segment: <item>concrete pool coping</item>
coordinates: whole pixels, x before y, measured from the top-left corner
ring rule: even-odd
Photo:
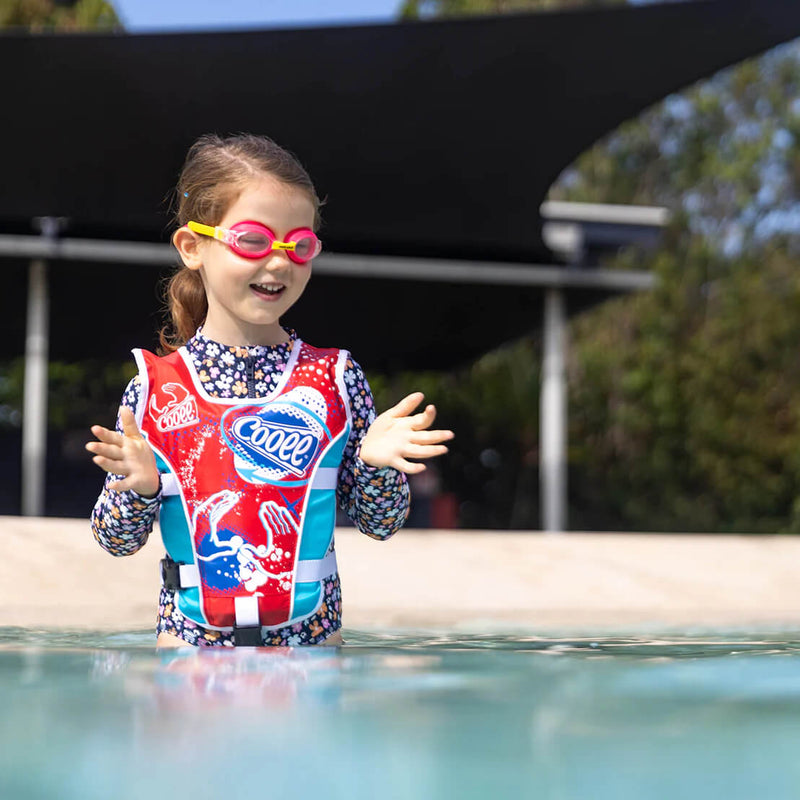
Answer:
[[[800,630],[800,536],[752,535],[576,533],[547,534],[542,532],[403,530],[387,542],[378,542],[347,528],[336,531],[337,550],[343,588],[344,629],[418,628],[475,631],[523,629],[531,633],[666,630],[714,628],[759,629],[774,627]],[[0,517],[4,557],[0,563],[0,626],[126,630],[154,627],[159,584],[158,563],[164,551],[157,531],[137,554],[119,559],[106,554],[95,542],[85,519]]]

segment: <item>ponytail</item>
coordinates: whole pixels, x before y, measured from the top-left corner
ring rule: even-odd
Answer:
[[[205,319],[208,308],[207,299],[200,272],[183,267],[173,274],[167,285],[165,293],[166,309],[170,314],[171,323],[162,328],[159,335],[161,355],[175,351],[193,336]]]

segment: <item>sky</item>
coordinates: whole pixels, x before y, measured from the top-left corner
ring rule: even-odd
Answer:
[[[132,33],[162,31],[284,27],[330,25],[350,25],[362,23],[391,22],[397,18],[397,11],[403,0],[339,0],[335,3],[330,0],[110,0],[127,30]]]
[[[388,23],[396,20],[402,0],[293,0],[110,0],[129,33],[192,30],[286,27],[333,25],[350,25],[362,23]],[[635,4],[643,4],[654,0],[630,0]]]

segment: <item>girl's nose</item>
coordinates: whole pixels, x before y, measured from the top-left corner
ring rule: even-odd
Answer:
[[[283,270],[291,266],[292,263],[286,251],[280,250],[273,250],[268,255],[265,262],[265,266],[269,269],[274,271]]]

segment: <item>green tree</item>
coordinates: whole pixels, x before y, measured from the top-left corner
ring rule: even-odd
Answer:
[[[0,28],[20,27],[36,32],[48,30],[74,31],[120,29],[122,26],[112,4],[106,0],[0,0]]]
[[[628,0],[404,0],[399,12],[401,18],[410,19],[462,16],[478,14],[498,14],[570,7],[620,5],[626,4]]]
[[[565,170],[551,190],[550,199],[668,206],[674,221],[657,253],[621,253],[604,266],[653,270],[660,280],[656,291],[614,300],[576,318],[571,325],[569,450],[572,527],[623,530],[800,531],[800,420],[800,367],[796,229],[800,216],[800,49],[789,44],[727,70],[661,102],[606,137]],[[458,429],[451,462],[475,473],[485,443],[496,443],[495,462],[511,466],[510,475],[526,475],[529,495],[537,494],[536,474],[530,463],[536,448],[539,383],[509,381],[508,362],[539,357],[534,338],[483,358],[472,369],[441,377],[433,396],[445,412],[469,421]],[[493,427],[486,410],[487,395],[497,398],[501,408],[527,409],[529,424],[520,442],[506,443],[503,422]],[[474,498],[512,505],[514,480],[507,475],[503,499],[481,496],[469,476],[451,468],[445,475],[470,510]],[[413,16],[462,14],[508,7],[446,1],[408,4],[402,10]],[[484,521],[502,519],[513,527],[537,527],[537,509],[531,501],[526,519],[489,508],[477,515]],[[475,391],[478,380],[495,383],[494,390]],[[476,514],[464,514],[463,524],[473,524]]]
[[[570,383],[572,463],[575,471],[573,515],[590,526],[669,530],[797,531],[798,423],[795,411],[799,400],[796,265],[797,243],[792,234],[800,217],[798,124],[800,109],[793,99],[800,84],[800,49],[790,44],[726,71],[668,100],[621,128],[584,155],[561,178],[552,193],[556,198],[668,205],[676,215],[672,231],[659,252],[639,264],[659,275],[660,287],[649,295],[625,298],[583,316],[573,324],[572,379]]]

